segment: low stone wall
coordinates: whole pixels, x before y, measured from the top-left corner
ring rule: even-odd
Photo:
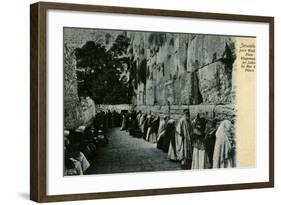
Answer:
[[[74,129],[81,125],[87,125],[91,123],[94,116],[95,116],[96,110],[94,102],[90,97],[86,97],[86,98],[80,100],[80,102],[78,101],[65,101],[64,104],[64,123],[65,129]]]
[[[231,76],[232,78],[231,72],[228,71],[228,69],[227,65],[220,61],[219,61],[212,63],[203,67],[198,71],[199,89],[201,93],[203,99],[203,103],[206,104],[228,104],[232,102],[233,101],[231,93],[232,91],[232,86],[231,82],[232,82]]]
[[[178,120],[183,114],[183,110],[187,108],[191,109],[190,110],[191,118],[192,119],[196,118],[197,114],[200,114],[200,116],[206,118],[207,120],[211,120],[215,119],[219,121],[226,119],[233,121],[235,120],[235,110],[234,105],[230,104],[228,105],[189,105],[191,106],[185,105],[180,105],[162,106],[156,106],[158,105],[151,106],[147,106],[143,105],[138,107],[138,110],[142,110],[140,111],[148,113],[151,111],[152,114],[158,115],[162,117],[169,114],[170,112],[170,117],[173,119]]]
[[[122,109],[123,110],[127,110],[131,111],[132,109],[132,105],[130,104],[119,104],[115,105],[101,104],[97,104],[96,107],[96,111],[98,112],[102,111],[107,112],[109,109],[111,112],[115,110],[116,112],[120,113]]]

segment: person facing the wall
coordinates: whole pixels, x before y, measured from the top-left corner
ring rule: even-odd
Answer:
[[[192,142],[193,148],[193,154],[192,165],[191,169],[206,169],[211,168],[211,166],[208,154],[206,151],[205,136],[206,119],[199,116],[201,115],[198,114],[194,124],[193,133],[193,138]]]
[[[184,109],[184,114],[182,118],[179,121],[176,127],[175,136],[175,141],[171,140],[171,141],[168,154],[169,159],[177,161],[181,161],[181,165],[183,169],[189,169],[191,168],[192,154],[191,135],[192,137],[192,128],[190,120],[190,113],[189,109]]]

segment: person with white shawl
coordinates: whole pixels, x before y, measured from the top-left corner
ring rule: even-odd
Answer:
[[[155,116],[151,115],[151,111],[147,116],[147,130],[145,138],[146,141],[150,141],[150,137],[151,133],[152,124],[154,117]]]
[[[159,149],[163,149],[163,143],[165,136],[165,131],[167,124],[168,120],[168,116],[165,116],[164,118],[160,120],[158,131],[157,138],[157,148]]]
[[[159,126],[160,118],[155,116],[153,116],[151,117],[150,126],[147,132],[147,141],[149,141],[149,142],[154,144],[155,143],[157,142],[157,135]]]
[[[168,154],[169,159],[177,161],[181,161],[182,168],[185,169],[189,169],[191,168],[192,154],[191,135],[192,137],[192,128],[190,120],[190,113],[189,109],[185,109],[184,111],[184,115],[179,121],[176,127],[175,135],[174,139],[171,139]]]
[[[145,113],[144,112],[140,118],[139,125],[139,126],[142,133],[143,135],[144,131],[147,118],[147,114]]]
[[[232,123],[228,120],[223,120],[225,121],[222,121],[218,128],[216,132],[216,139],[213,157],[213,168],[230,168],[235,167],[235,154],[234,141],[231,135],[231,134],[233,127]]]

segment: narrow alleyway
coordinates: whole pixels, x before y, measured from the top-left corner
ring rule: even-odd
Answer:
[[[95,174],[118,173],[134,172],[147,171],[156,171],[177,170],[181,169],[180,163],[170,161],[167,157],[167,154],[156,148],[156,144],[151,144],[141,138],[135,138],[131,136],[125,131],[120,131],[119,128],[110,129],[107,135],[109,140],[109,145],[98,150],[96,155],[91,161],[91,167],[88,169],[86,174]]]

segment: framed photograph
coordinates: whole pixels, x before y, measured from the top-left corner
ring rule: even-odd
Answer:
[[[274,187],[274,17],[164,10],[40,2],[31,5],[30,10],[30,97],[30,110],[31,130],[30,141],[30,199],[39,202],[43,202],[139,196]]]

